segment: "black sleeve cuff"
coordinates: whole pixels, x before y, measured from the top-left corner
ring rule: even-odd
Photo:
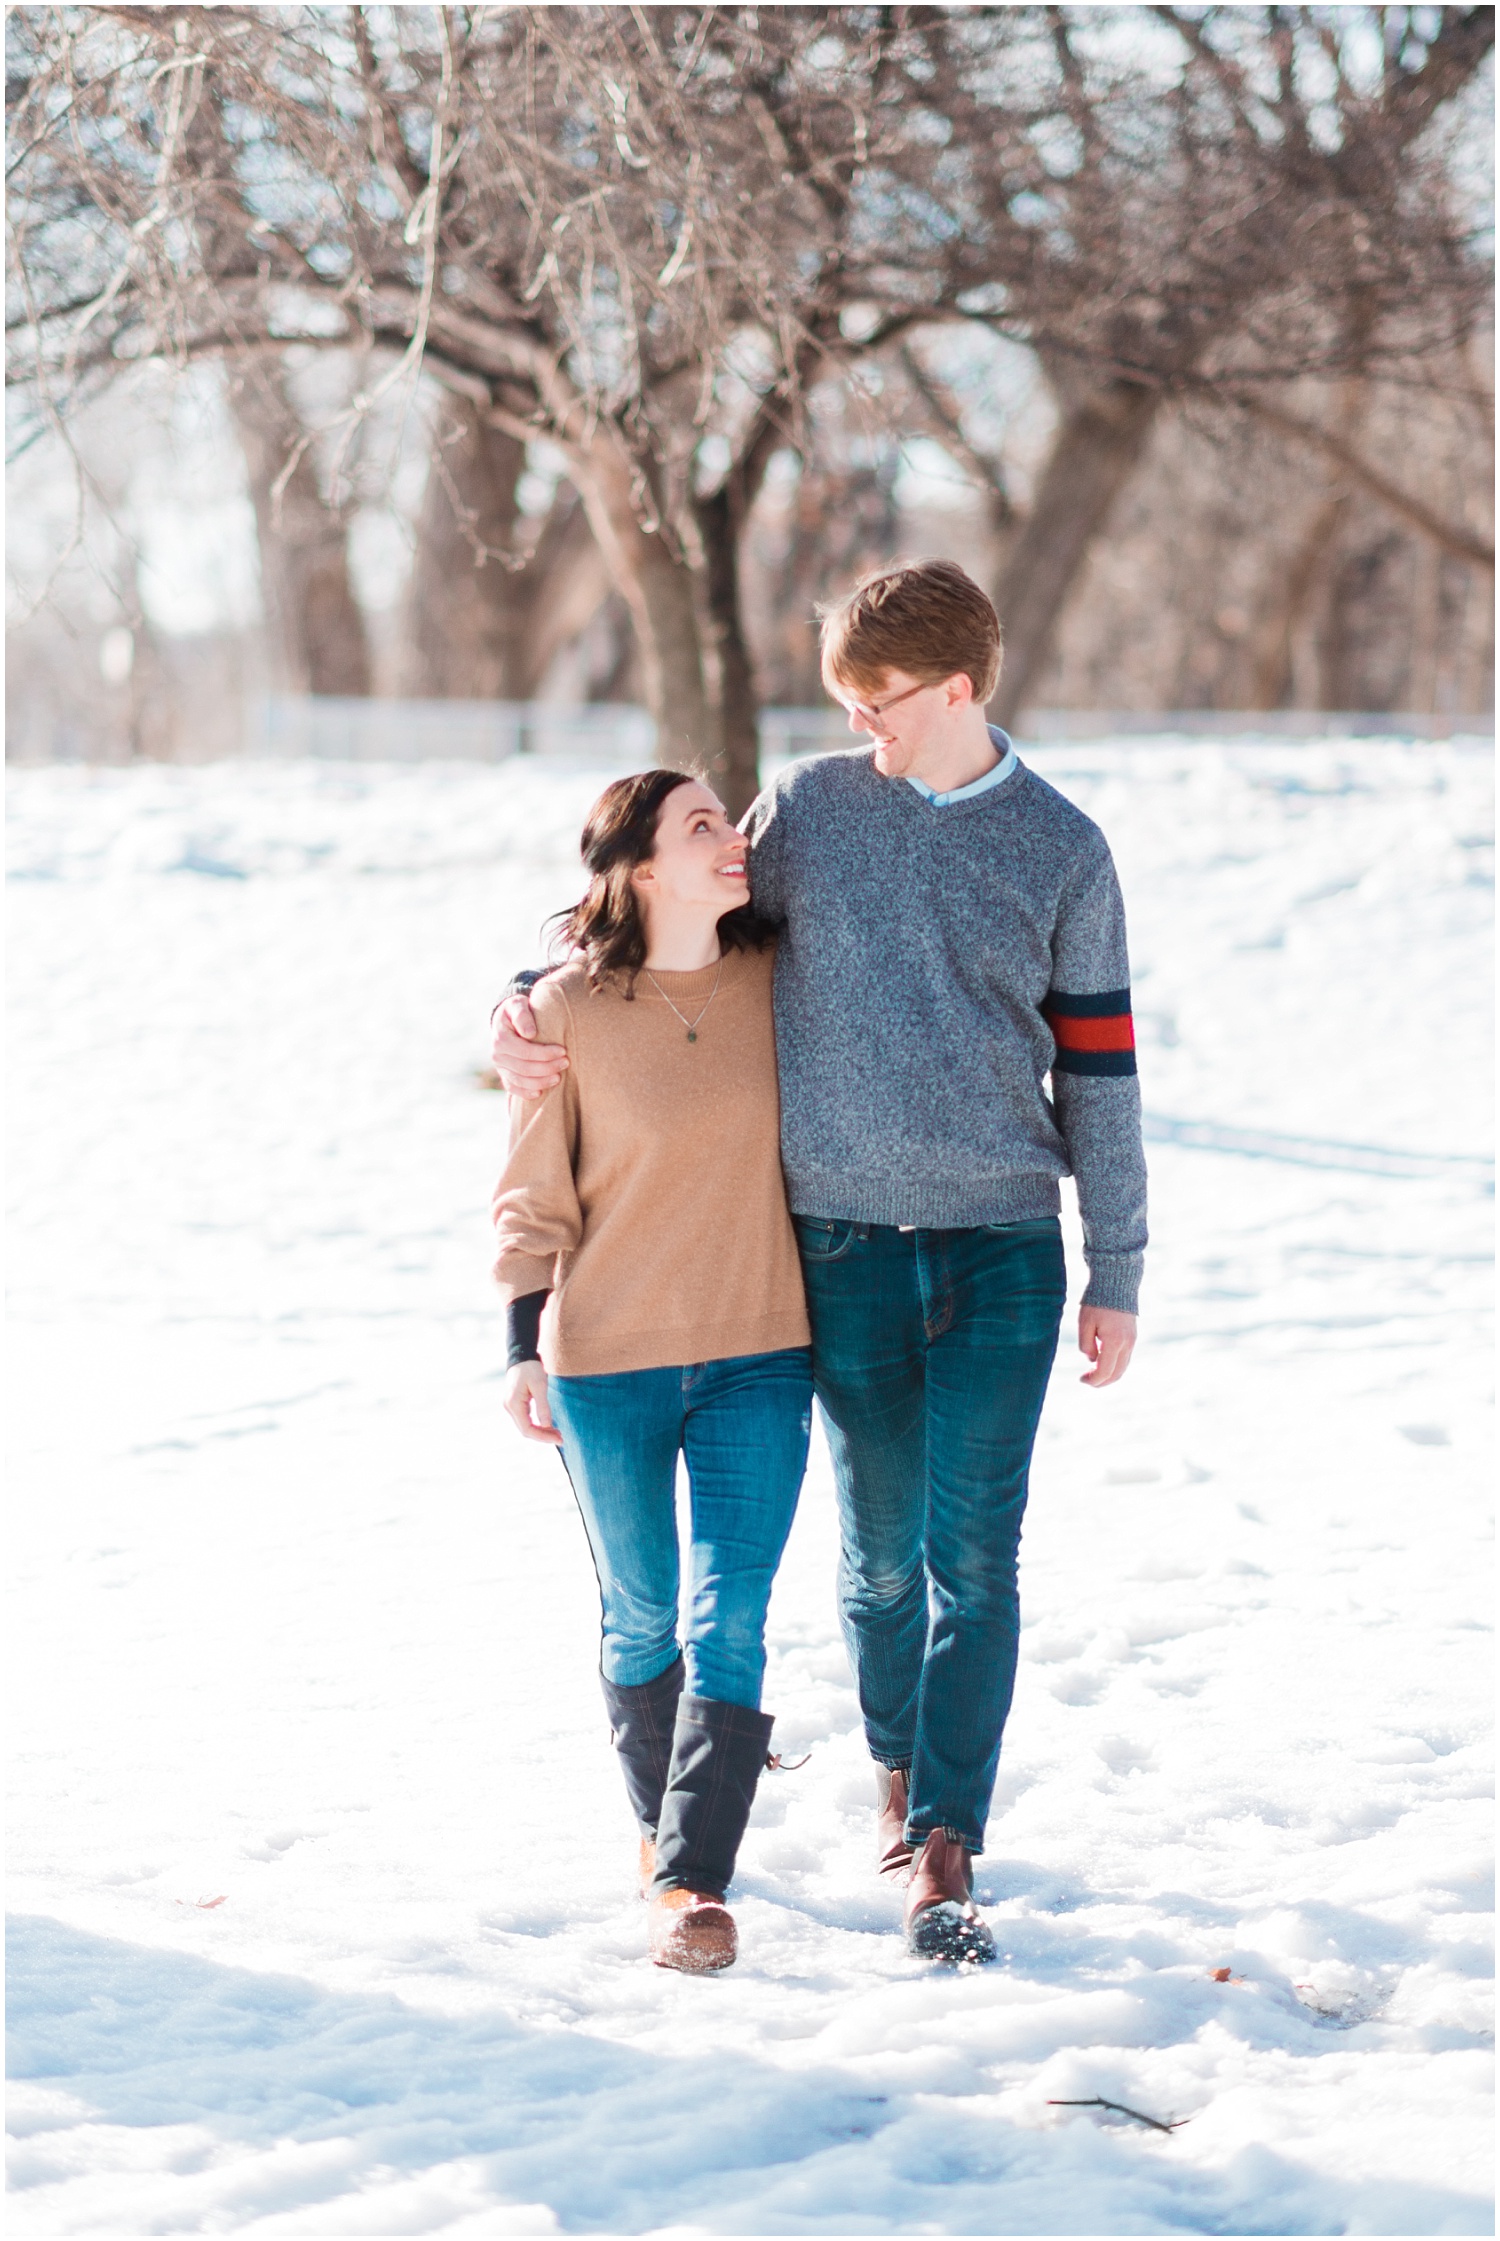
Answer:
[[[507,1367],[539,1359],[538,1339],[541,1316],[551,1292],[545,1289],[511,1300],[506,1309],[507,1337]]]

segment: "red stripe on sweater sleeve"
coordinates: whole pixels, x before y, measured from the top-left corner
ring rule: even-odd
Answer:
[[[1126,1013],[1106,1018],[1078,1018],[1049,1016],[1049,1025],[1059,1049],[1079,1051],[1132,1051],[1135,1047],[1132,1016]]]

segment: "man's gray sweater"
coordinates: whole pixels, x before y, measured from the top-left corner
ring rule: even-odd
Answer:
[[[1085,1303],[1134,1312],[1146,1239],[1146,1186],[1123,908],[1109,848],[1095,824],[1022,764],[990,790],[935,806],[904,781],[882,778],[866,748],[796,762],[759,797],[748,816],[754,908],[781,929],[774,988],[784,1164],[793,1212],[829,1219],[950,1229],[1056,1215],[1061,1176],[1075,1176],[1090,1276]]]

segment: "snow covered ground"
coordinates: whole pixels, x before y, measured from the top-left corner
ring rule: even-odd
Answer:
[[[1006,1963],[955,1979],[904,1957],[894,1896],[869,1873],[871,1787],[833,1609],[834,1523],[820,1448],[773,1608],[768,1705],[806,1768],[764,1782],[737,1886],[744,1959],[721,1981],[653,1972],[629,1878],[631,1830],[596,1696],[594,1582],[559,1464],[502,1423],[485,1211],[504,1115],[477,1083],[492,996],[576,882],[574,839],[598,769],[261,766],[22,773],[12,786],[12,1930],[13,2234],[1473,2234],[1487,2231],[1486,1419],[1488,756],[1382,743],[1203,746],[1179,741],[1036,751],[1028,759],[1105,824],[1131,907],[1155,1201],[1143,1351],[1119,1390],[1086,1392],[1063,1355],[1040,1444],[1025,1548],[1023,1669],[980,1881]],[[1061,2103],[1104,2097],[1179,2129]]]

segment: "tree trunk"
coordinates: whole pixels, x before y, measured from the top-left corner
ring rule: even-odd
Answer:
[[[406,684],[417,697],[525,700],[533,697],[558,650],[585,629],[610,589],[605,565],[575,494],[564,487],[529,555],[517,552],[518,482],[526,461],[526,445],[512,432],[492,425],[482,407],[465,398],[449,400],[436,430],[406,613]]]
[[[1335,543],[1348,508],[1348,490],[1336,487],[1318,506],[1288,564],[1279,571],[1272,610],[1256,631],[1250,653],[1250,675],[1245,705],[1256,711],[1279,710],[1287,701],[1293,678],[1293,657],[1299,628],[1306,620],[1313,595],[1324,574],[1326,560]]]
[[[159,636],[147,617],[140,593],[140,567],[138,557],[132,563],[136,609],[132,620],[130,665],[123,696],[129,757],[174,760],[180,743],[183,709],[169,664],[164,658]]]
[[[713,769],[720,753],[719,726],[707,692],[692,567],[663,527],[646,529],[637,512],[633,494],[639,469],[612,433],[602,429],[587,448],[577,447],[570,462],[594,532],[616,586],[629,606],[638,643],[647,702],[658,728],[657,759],[669,767]]]
[[[1422,540],[1415,557],[1415,578],[1411,619],[1412,633],[1408,672],[1408,686],[1403,705],[1425,713],[1436,713],[1440,707],[1438,688],[1442,627],[1443,555],[1429,540]]]
[[[534,697],[557,654],[586,630],[612,594],[610,573],[578,493],[566,487],[559,492],[526,565],[515,579],[517,613],[522,619],[521,636],[513,657],[517,699]]]
[[[996,723],[1009,728],[1038,685],[1061,612],[1115,500],[1143,452],[1162,403],[1161,391],[1116,381],[1106,389],[1066,407],[1026,522],[1011,548],[997,596],[1005,649],[1001,682],[990,711]]]
[[[417,698],[519,699],[514,672],[521,631],[508,568],[517,515],[516,483],[525,463],[525,446],[514,434],[488,426],[481,406],[466,398],[446,400],[432,434],[432,447],[406,607],[405,689]]]
[[[759,791],[757,693],[743,628],[739,560],[742,511],[728,482],[698,503],[696,511],[705,560],[704,594],[708,625],[717,659],[719,701],[720,747],[710,772],[730,818],[737,823]]]
[[[715,491],[695,501],[695,519],[704,558],[704,604],[717,676],[720,746],[713,773],[731,819],[738,820],[759,792],[758,693],[744,628],[740,558],[745,526],[772,459],[786,438],[781,401],[773,396],[764,398],[742,440],[740,453]],[[802,356],[798,379],[806,380],[812,368],[810,348]]]
[[[1347,474],[1339,471],[1330,480],[1305,527],[1292,557],[1277,570],[1270,609],[1256,631],[1251,646],[1251,671],[1246,705],[1253,710],[1275,710],[1286,704],[1291,691],[1298,632],[1310,619],[1319,587],[1326,585],[1327,563],[1348,513],[1351,493]],[[1367,409],[1368,393],[1362,381],[1345,383],[1339,405],[1337,440],[1346,446],[1354,441]],[[1319,703],[1327,704],[1320,690]]]
[[[323,502],[310,445],[301,451],[278,500],[274,486],[305,431],[283,388],[279,362],[264,359],[232,388],[230,404],[244,452],[258,532],[262,597],[272,680],[282,692],[366,696],[371,690],[370,654],[363,618],[352,590],[348,567],[345,523]]]

